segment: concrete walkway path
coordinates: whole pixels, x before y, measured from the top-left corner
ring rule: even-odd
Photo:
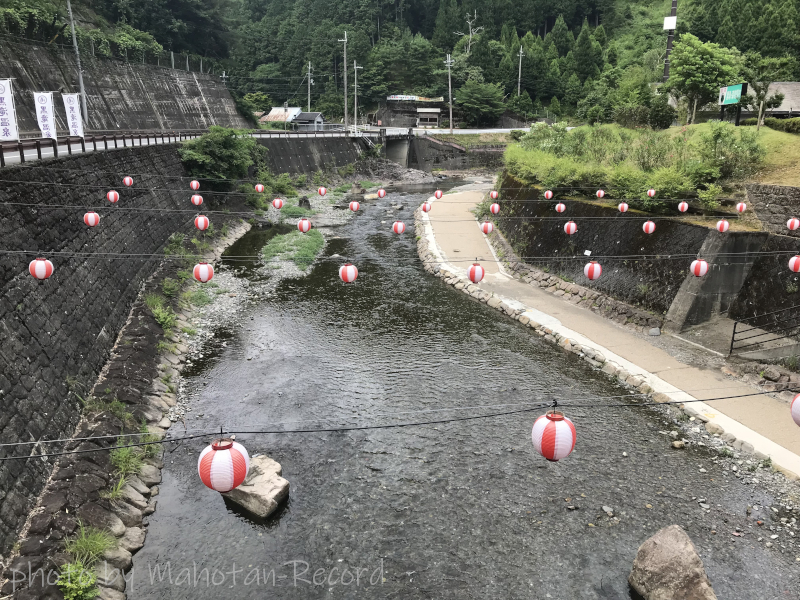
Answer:
[[[656,393],[667,394],[673,401],[706,400],[727,396],[741,396],[745,397],[689,405],[709,421],[718,424],[738,439],[752,445],[755,451],[771,457],[774,464],[782,470],[800,476],[800,430],[791,418],[788,405],[779,399],[766,394],[750,395],[755,391],[753,386],[728,378],[720,370],[699,368],[679,361],[664,350],[651,344],[647,340],[593,312],[566,302],[541,289],[511,277],[506,273],[479,227],[471,210],[486,197],[487,189],[447,194],[434,203],[432,211],[423,217],[429,224],[428,235],[434,238],[443,262],[450,264],[453,272],[465,272],[477,256],[486,272],[481,288],[502,298],[508,303],[520,303],[530,318],[562,334],[603,353],[606,358],[620,364],[631,373],[642,376]]]

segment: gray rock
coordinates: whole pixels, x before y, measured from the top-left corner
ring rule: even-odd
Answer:
[[[145,464],[142,467],[139,473],[139,477],[143,483],[149,487],[151,487],[161,482],[161,473],[159,469],[151,465]]]
[[[121,537],[125,532],[125,526],[119,517],[95,503],[87,503],[78,509],[77,514],[78,518],[82,520],[84,524],[103,529],[107,529],[116,537]]]
[[[132,556],[129,551],[120,547],[108,550],[102,555],[101,560],[106,562],[110,566],[125,572],[132,566]]]
[[[116,590],[112,588],[102,586],[98,586],[98,594],[96,597],[97,600],[126,600],[126,595],[122,592]]]
[[[691,540],[680,526],[672,525],[659,531],[640,546],[628,579],[632,588],[646,600],[718,600],[705,573],[703,564]]]
[[[289,492],[289,482],[280,476],[282,471],[280,464],[266,456],[258,456],[251,459],[249,472],[243,483],[237,488],[222,495],[256,515],[262,518],[267,516],[273,512],[283,500],[287,499]]]
[[[705,429],[711,434],[723,434],[724,430],[721,426],[717,424],[712,422],[707,422],[709,423],[705,423]]]
[[[656,328],[651,328],[649,331],[649,335],[652,336],[659,336],[661,335],[661,331],[659,328],[655,327]]]
[[[101,561],[96,565],[95,570],[97,577],[97,585],[103,587],[109,588],[119,592],[124,592],[126,585],[123,572],[104,561]]]
[[[130,503],[123,501],[112,502],[112,510],[119,518],[126,527],[138,527],[142,522],[142,511],[131,504]]]
[[[135,506],[140,509],[144,508],[147,504],[147,501],[145,497],[133,488],[133,487],[126,483],[126,484],[122,489],[122,498],[131,504]]]
[[[119,541],[119,546],[129,552],[134,553],[143,547],[146,535],[146,530],[138,527],[132,527],[127,529],[124,535]]]
[[[677,449],[684,449],[685,445],[684,441],[680,440],[676,440],[671,443],[672,448]]]

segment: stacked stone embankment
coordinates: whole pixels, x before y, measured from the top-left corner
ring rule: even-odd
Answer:
[[[247,123],[238,113],[229,92],[216,75],[83,55],[81,59],[88,111],[88,130],[107,131],[204,129],[214,125],[230,127],[246,127]],[[64,105],[58,92],[77,93],[79,89],[74,52],[45,45],[4,39],[0,47],[0,79],[13,78],[17,116],[21,133],[39,134],[32,92],[55,91],[54,104],[59,135],[67,135]]]
[[[112,348],[144,281],[152,274],[161,260],[162,249],[172,232],[191,231],[194,212],[167,212],[167,209],[190,209],[189,194],[175,177],[184,173],[174,145],[67,157],[30,167],[5,168],[0,186],[0,240],[0,366],[0,439],[4,444],[70,437],[80,418],[81,404],[73,391],[91,389]],[[54,459],[35,457],[47,451],[58,452],[59,444],[0,447],[0,456],[32,456],[28,459],[0,462],[0,554],[6,554],[54,466]],[[44,282],[35,281],[28,273],[28,263],[37,254],[14,254],[23,251],[47,254],[55,265],[54,275]],[[100,225],[91,229],[82,222],[85,210],[91,207],[100,214]],[[108,189],[120,190],[121,201],[114,207],[104,199]],[[126,190],[120,183],[126,174],[134,174],[134,187]],[[112,254],[135,254],[139,257],[116,257]]]

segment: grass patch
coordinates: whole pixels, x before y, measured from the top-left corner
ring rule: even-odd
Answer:
[[[285,206],[281,211],[281,216],[285,218],[294,218],[307,217],[315,214],[315,211],[311,210],[298,206]]]
[[[103,554],[106,551],[116,547],[117,543],[112,534],[104,530],[85,525],[79,521],[79,528],[76,534],[66,539],[64,544],[65,550],[75,561],[87,566],[92,566]]]
[[[318,230],[314,229],[304,234],[296,231],[272,238],[262,250],[262,257],[266,262],[274,258],[293,261],[301,270],[306,270],[319,254],[324,246],[324,238]]]
[[[342,184],[333,189],[333,193],[340,194],[346,193],[352,188],[351,184]]]
[[[127,479],[124,475],[120,475],[116,483],[108,490],[103,491],[100,495],[104,498],[110,500],[119,500],[122,496],[122,490],[127,483]]]
[[[161,326],[163,330],[167,331],[173,328],[177,318],[172,308],[168,306],[164,297],[156,294],[148,294],[145,298],[145,303],[153,315],[157,323]]]
[[[367,180],[363,181],[360,181],[359,184],[361,187],[367,189],[380,186],[380,183]]]
[[[138,473],[143,465],[142,457],[139,451],[134,447],[122,447],[111,450],[110,454],[111,462],[119,476],[126,476]],[[125,444],[121,439],[117,439],[117,446]]]
[[[186,291],[182,294],[181,299],[186,303],[201,307],[210,304],[213,300],[204,289],[194,289]]]
[[[159,354],[170,353],[174,353],[176,349],[175,345],[164,340],[160,340],[157,344],[156,349]]]
[[[175,297],[180,290],[181,286],[181,281],[175,279],[169,278],[165,278],[162,282],[162,291],[165,296],[170,297]]]
[[[180,329],[183,333],[187,335],[192,336],[196,335],[197,332],[196,329],[189,327],[181,327]]]
[[[140,427],[140,431],[141,435],[139,441],[144,444],[148,444],[149,445],[142,446],[141,449],[145,457],[157,457],[161,450],[161,446],[158,442],[161,440],[160,435],[149,433],[146,423],[143,421]]]
[[[104,412],[108,412],[125,423],[132,421],[132,415],[128,410],[126,405],[117,399],[107,400],[90,395],[85,399],[79,396],[78,397],[82,404],[85,412],[90,415],[95,415]]]

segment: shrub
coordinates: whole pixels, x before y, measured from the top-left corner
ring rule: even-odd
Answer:
[[[265,148],[258,144],[257,140],[243,131],[215,126],[211,126],[208,132],[198,138],[184,142],[178,151],[180,156],[190,175],[197,178],[218,179],[237,179],[247,177],[249,167],[265,158],[266,154]]]
[[[527,132],[524,130],[512,130],[509,134],[512,140],[519,142],[522,138]]]
[[[709,130],[700,135],[698,150],[703,161],[718,168],[722,178],[744,178],[754,171],[761,163],[765,155],[765,149],[758,143],[757,134],[754,130],[739,130],[739,135],[737,140],[735,128],[732,124],[712,120],[709,124]]]
[[[647,176],[645,188],[640,191],[641,200],[640,202],[642,207],[648,209],[657,205],[661,202],[648,198],[644,190],[652,187],[658,191],[661,198],[681,198],[694,189],[691,179],[684,173],[674,167],[664,167],[657,169]]]
[[[648,122],[649,126],[654,129],[668,129],[677,117],[677,112],[673,107],[668,104],[668,96],[664,94],[655,97],[650,107]]]
[[[648,124],[650,116],[650,109],[646,106],[629,104],[619,106],[614,110],[613,119],[614,121],[624,127],[632,128],[645,126]]]
[[[73,558],[76,563],[80,563],[87,567],[91,567],[102,555],[106,551],[117,546],[116,540],[111,533],[100,529],[85,525],[79,521],[79,528],[77,533],[72,536],[67,538],[64,543],[65,551]]]
[[[670,153],[672,149],[672,138],[663,133],[651,131],[643,131],[634,144],[632,154],[632,158],[639,168],[645,171],[650,171],[665,163],[667,157]]]
[[[747,118],[745,119],[741,119],[740,121],[740,125],[745,126],[755,126],[759,123],[757,118]]]
[[[613,196],[619,198],[635,198],[639,196],[643,190],[647,189],[646,186],[645,174],[628,163],[622,163],[615,165],[610,176],[610,191]]]
[[[719,206],[718,198],[720,197],[723,192],[722,187],[716,184],[709,184],[706,189],[697,191],[698,198],[703,205],[708,208],[715,208]]]
[[[180,281],[170,278],[165,278],[162,283],[162,290],[165,296],[170,297],[175,297],[178,293],[180,291],[181,283]]]
[[[78,560],[61,566],[57,583],[58,587],[61,591],[65,600],[92,600],[98,595],[99,591],[96,585],[97,576],[93,569],[88,567]]]
[[[693,187],[698,188],[703,187],[719,179],[720,175],[720,170],[715,166],[711,165],[695,160],[688,160],[683,167],[683,171],[692,183]]]

